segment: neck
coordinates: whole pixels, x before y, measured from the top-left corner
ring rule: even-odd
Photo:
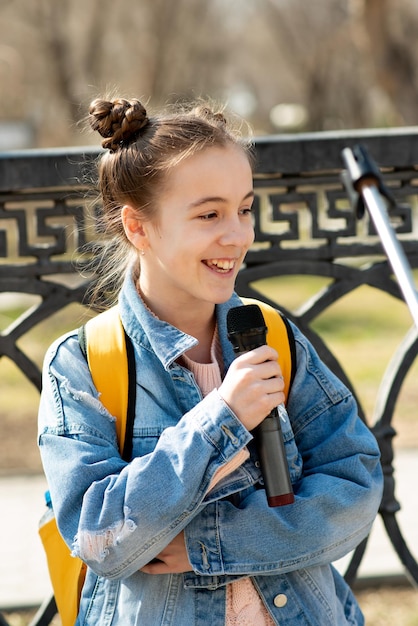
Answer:
[[[187,352],[187,356],[192,360],[198,363],[211,363],[211,348],[216,325],[216,321],[215,316],[212,316],[205,328],[201,327],[195,332],[191,332],[187,333],[198,339],[199,343]]]
[[[144,303],[149,309],[153,313],[161,320],[163,320],[182,331],[197,339],[199,343],[187,353],[189,357],[197,362],[204,363],[210,362],[210,353],[213,336],[216,324],[215,305],[209,302],[203,302],[196,303],[193,307],[180,303],[176,305],[165,306],[163,302],[159,299],[155,299],[142,291],[138,280],[137,286],[137,290]]]

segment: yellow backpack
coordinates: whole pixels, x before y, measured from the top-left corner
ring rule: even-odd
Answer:
[[[116,429],[121,456],[127,461],[131,460],[132,444],[132,431],[134,419],[136,378],[133,349],[129,338],[124,331],[117,307],[113,307],[90,320],[79,331],[80,346],[86,357],[95,387],[100,393],[100,399],[112,415],[116,416]],[[48,568],[58,612],[63,626],[74,626],[79,610],[79,602],[87,568],[81,559],[71,556],[70,550],[59,532],[53,512],[51,500],[47,491],[47,511],[40,521],[39,533],[46,555]],[[286,319],[273,308],[263,302],[242,297],[244,304],[258,304],[262,311],[268,330],[266,342],[277,350],[285,384],[285,395],[287,399],[294,375],[295,363],[295,351],[293,333]]]

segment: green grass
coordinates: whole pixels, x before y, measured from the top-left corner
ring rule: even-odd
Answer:
[[[17,343],[18,347],[36,364],[41,368],[43,359],[48,346],[60,335],[82,324],[90,316],[86,308],[76,304],[72,304],[61,311],[38,324],[29,332],[22,336]],[[2,398],[0,415],[13,409],[20,416],[25,408],[31,409],[39,400],[39,395],[34,385],[27,381],[18,367],[4,356],[0,361],[0,397]],[[13,322],[26,312],[26,307],[20,306],[1,311],[0,318],[0,327],[3,331]]]
[[[39,454],[37,447],[37,416],[39,401],[39,393],[36,387],[26,379],[18,367],[6,357],[1,357],[0,362],[0,420],[2,432],[2,438],[0,444],[0,471],[14,472],[26,471],[37,472],[42,471]],[[19,339],[18,346],[41,368],[45,352],[53,340],[65,332],[82,324],[88,317],[87,311],[80,306],[72,304],[59,313],[38,324]],[[23,303],[19,297],[19,306],[2,307],[0,315],[0,328],[4,332],[14,320],[20,318],[37,300],[33,298],[25,298]]]

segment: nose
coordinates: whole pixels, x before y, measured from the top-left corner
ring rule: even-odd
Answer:
[[[254,234],[254,229],[250,220],[241,220],[238,215],[237,217],[226,220],[225,221],[222,226],[221,232],[219,236],[219,241],[222,246],[233,246],[241,248],[248,248],[253,243],[255,235]]]

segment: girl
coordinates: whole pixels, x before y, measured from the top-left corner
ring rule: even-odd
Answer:
[[[59,527],[68,545],[88,566],[77,623],[86,625],[261,626],[336,626],[364,624],[362,614],[349,588],[330,563],[352,550],[368,534],[380,502],[382,483],[378,449],[374,437],[358,417],[353,396],[323,364],[305,337],[294,327],[297,369],[289,397],[283,429],[295,503],[274,509],[268,506],[251,431],[284,400],[283,381],[275,350],[265,345],[236,358],[226,333],[227,310],[242,303],[234,291],[235,278],[254,237],[252,221],[253,188],[251,147],[230,130],[223,115],[203,106],[149,118],[139,100],[98,100],[91,103],[90,125],[104,137],[99,173],[105,229],[120,244],[118,265],[112,256],[109,267],[122,267],[123,280],[118,299],[122,323],[133,344],[137,366],[137,391],[132,460],[127,464],[119,455],[114,420],[101,403],[74,331],[55,342],[46,355],[39,419],[41,453]]]

